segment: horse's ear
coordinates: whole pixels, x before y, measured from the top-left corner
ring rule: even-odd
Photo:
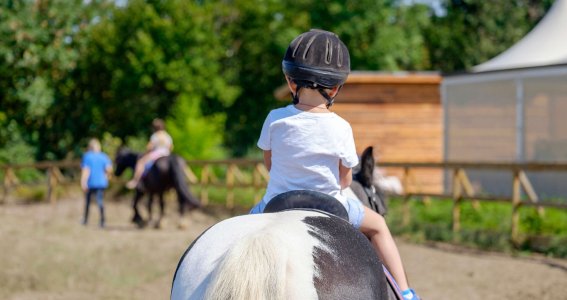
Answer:
[[[362,155],[361,158],[362,164],[368,163],[367,164],[371,165],[371,169],[373,169],[375,162],[373,154],[373,148],[371,145],[364,150]]]
[[[360,163],[360,168],[356,175],[357,180],[365,187],[370,187],[372,183],[373,179],[373,173],[375,162],[373,155],[373,147],[369,146],[363,152],[361,156]]]
[[[123,141],[118,148],[117,151],[117,153],[123,153],[127,151],[128,151],[128,149],[125,143]]]

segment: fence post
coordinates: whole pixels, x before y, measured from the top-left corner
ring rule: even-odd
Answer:
[[[410,222],[411,213],[410,210],[410,205],[409,201],[411,195],[409,191],[410,171],[409,167],[404,167],[403,185],[404,191],[404,196],[402,210],[402,225],[405,227],[409,226]]]
[[[523,186],[524,190],[527,195],[529,200],[533,203],[537,203],[539,202],[539,198],[528,178],[524,171],[519,171],[519,179],[521,186]],[[540,217],[544,217],[545,211],[543,207],[539,206],[537,208],[538,213]]]
[[[3,190],[4,188],[2,200],[0,203],[4,203],[8,197],[9,191],[11,188],[13,184],[17,182],[17,179],[12,169],[12,168],[9,167],[5,169],[3,184]]]
[[[235,171],[236,165],[234,164],[230,164],[227,171],[227,175],[226,182],[227,187],[226,206],[227,208],[232,209],[234,206],[234,195],[235,175]]]
[[[253,171],[253,176],[254,196],[254,204],[259,202],[260,200],[260,193],[259,193],[261,182],[261,177],[259,169],[259,165],[261,164],[256,164]]]
[[[512,203],[512,207],[513,205],[512,211],[511,234],[511,239],[513,243],[519,242],[519,224],[520,218],[519,213],[519,209],[521,205],[521,192],[520,171],[516,168],[513,173],[513,180]]]
[[[208,164],[205,164],[202,169],[201,176],[201,196],[200,196],[203,207],[207,205],[209,201],[208,196],[208,192],[209,174],[210,170],[208,169],[210,168]]]
[[[453,238],[455,239],[457,236],[457,234],[460,230],[460,224],[461,204],[462,196],[460,179],[459,181],[460,168],[455,168],[453,171],[453,179],[452,177],[453,185],[453,199],[452,220],[452,224]]]
[[[473,197],[475,193],[474,194],[474,189],[464,169],[463,168],[459,168],[458,174],[458,178],[457,178],[460,182],[460,186],[462,190],[467,195],[465,196]],[[472,202],[473,207],[476,211],[480,209],[480,205],[479,201],[475,199]]]
[[[56,172],[55,167],[52,166],[47,169],[47,201],[54,205],[56,204],[55,188],[56,188],[58,182],[57,181],[57,176]]]

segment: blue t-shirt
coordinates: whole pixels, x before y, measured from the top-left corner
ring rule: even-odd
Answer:
[[[83,168],[87,168],[91,171],[87,183],[88,189],[99,188],[104,188],[108,187],[108,181],[106,171],[107,167],[111,166],[111,161],[105,153],[99,152],[87,151],[83,156],[81,167]]]

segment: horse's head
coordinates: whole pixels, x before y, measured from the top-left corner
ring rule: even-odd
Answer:
[[[357,167],[353,176],[353,182],[350,187],[351,192],[365,205],[383,215],[386,213],[385,196],[380,187],[379,187],[374,179],[375,163],[373,152],[373,147],[369,147],[364,150]]]
[[[375,160],[373,154],[373,147],[370,146],[365,149],[360,159],[359,168],[354,175],[354,179],[360,183],[363,187],[370,188],[373,184],[373,176],[375,165]]]
[[[134,168],[136,164],[136,162],[138,158],[138,154],[131,151],[128,148],[124,147],[120,147],[116,153],[115,162],[115,176],[119,177],[128,168]]]

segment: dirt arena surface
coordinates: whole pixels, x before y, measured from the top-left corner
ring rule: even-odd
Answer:
[[[87,227],[80,225],[84,201],[80,197],[57,202],[55,206],[47,204],[22,205],[12,204],[0,205],[0,299],[169,299],[172,278],[180,257],[191,242],[204,230],[221,219],[230,216],[225,212],[211,209],[193,212],[183,221],[188,226],[184,229],[179,228],[180,221],[174,212],[168,212],[169,217],[163,229],[148,228],[140,230],[129,223],[131,212],[128,201],[106,203],[107,225],[105,229],[98,229],[98,209],[92,205],[90,222]],[[567,299],[567,260],[550,259],[538,257],[525,257],[515,258],[508,255],[467,250],[446,245],[413,245],[398,239],[398,244],[412,285],[425,300],[440,299],[512,299],[516,300],[547,299]],[[168,204],[172,210],[176,205],[170,200]]]

